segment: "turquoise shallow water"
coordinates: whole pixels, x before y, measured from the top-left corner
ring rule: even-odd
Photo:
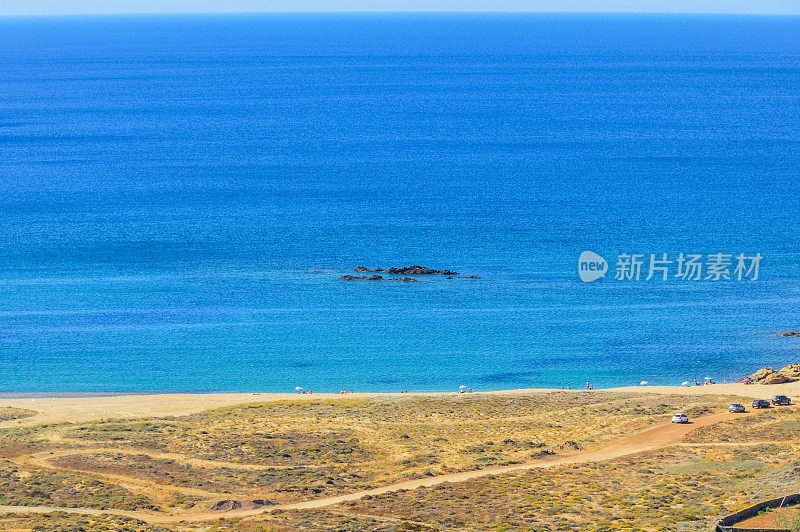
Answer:
[[[519,387],[677,383],[707,376],[728,380],[762,366],[798,361],[800,341],[775,337],[777,331],[800,327],[800,258],[797,240],[800,155],[800,18],[792,17],[517,15],[298,15],[0,19],[0,391],[285,391],[300,386],[317,391],[453,390],[463,383],[477,390]],[[579,281],[576,257],[589,248],[613,263],[619,253],[760,253],[763,257],[758,281]],[[361,264],[373,267],[418,264],[481,276],[480,280],[425,278],[419,283],[347,283],[337,278]]]

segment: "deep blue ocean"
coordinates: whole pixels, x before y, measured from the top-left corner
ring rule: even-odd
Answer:
[[[0,18],[0,391],[293,391],[296,385],[315,391],[455,390],[461,384],[480,390],[541,386],[675,384],[696,378],[733,379],[765,366],[800,361],[800,338],[778,338],[777,332],[800,327],[800,17],[608,15],[393,15],[290,15]],[[577,259],[584,249],[602,254],[613,271],[618,254],[762,254],[758,280],[708,280],[615,280],[613,272],[591,284],[578,280]],[[421,278],[419,283],[341,281],[356,266],[384,267],[414,264],[453,270],[482,279]]]

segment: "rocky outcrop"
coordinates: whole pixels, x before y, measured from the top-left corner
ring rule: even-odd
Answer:
[[[761,382],[769,376],[777,372],[771,367],[766,367],[759,370],[746,378],[754,382]]]
[[[769,367],[763,368],[748,377],[752,382],[760,384],[780,384],[788,382],[794,382],[800,380],[800,364],[790,364],[778,370]]]
[[[759,383],[768,385],[773,384],[780,384],[790,382],[795,382],[797,379],[789,376],[778,371],[769,375]]]
[[[446,276],[458,275],[458,273],[450,270],[437,270],[417,265],[405,267],[391,267],[387,269],[380,268],[370,269],[364,266],[358,266],[354,271],[358,273],[384,273],[394,275],[448,275]]]
[[[544,450],[536,451],[530,454],[530,457],[534,459],[540,459],[549,457],[555,455],[555,452],[554,452],[550,450],[546,449]]]
[[[577,442],[573,441],[567,441],[560,445],[561,450],[562,449],[574,451],[577,451],[581,449],[581,447]]]
[[[349,275],[343,275],[340,279],[347,281],[363,280],[372,281],[376,281],[387,280],[391,281],[412,282],[420,282],[416,279],[407,277],[401,278],[385,278],[379,275],[365,276],[360,277]]]
[[[800,337],[800,330],[791,330],[780,333],[779,336],[784,337]]]
[[[210,507],[210,511],[216,511],[225,512],[240,509],[257,509],[274,503],[270,501],[259,499],[254,500],[223,500],[217,502]]]

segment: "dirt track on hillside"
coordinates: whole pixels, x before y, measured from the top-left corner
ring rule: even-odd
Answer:
[[[66,508],[46,506],[23,507],[19,506],[0,506],[0,513],[47,513],[59,511],[89,515],[110,514],[136,518],[155,524],[210,521],[222,518],[241,518],[276,510],[288,510],[321,508],[359,499],[367,495],[375,496],[403,489],[410,490],[448,483],[457,483],[491,475],[499,475],[536,469],[604,461],[679,444],[688,433],[695,429],[758,414],[759,412],[736,414],[726,412],[697,418],[690,424],[664,424],[610,442],[605,447],[590,451],[548,457],[529,462],[507,466],[499,466],[470,471],[452,473],[388,484],[377,488],[331,497],[326,497],[299,502],[252,509],[235,510],[226,512],[212,511],[178,514],[159,514],[139,511],[101,510],[86,508]]]

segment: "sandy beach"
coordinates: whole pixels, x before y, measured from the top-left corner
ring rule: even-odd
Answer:
[[[0,427],[22,426],[49,423],[94,421],[105,419],[129,419],[147,417],[177,416],[196,413],[211,409],[247,403],[266,403],[278,401],[303,401],[339,399],[345,398],[356,399],[383,397],[412,397],[461,395],[454,392],[412,393],[319,393],[309,394],[287,393],[197,393],[93,396],[85,397],[18,397],[0,398],[0,407],[20,408],[37,412],[34,416],[0,423]],[[592,390],[585,393],[601,392],[644,393],[693,396],[700,395],[728,395],[749,398],[769,398],[777,393],[800,399],[800,382],[773,385],[746,385],[738,383],[695,386],[635,386]],[[539,389],[518,389],[493,391],[473,391],[471,395],[533,395],[563,391],[578,392],[583,390]]]

